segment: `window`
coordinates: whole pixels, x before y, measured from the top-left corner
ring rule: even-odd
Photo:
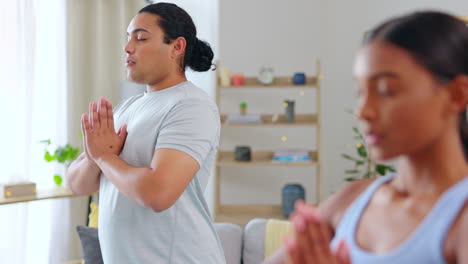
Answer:
[[[53,187],[53,175],[56,169],[54,165],[43,162],[43,147],[38,141],[49,138],[61,144],[66,138],[66,62],[65,1],[61,0],[17,0],[13,1],[4,1],[0,10],[0,45],[3,57],[0,66],[0,103],[1,121],[0,136],[1,141],[0,162],[2,169],[0,176],[0,183],[29,180],[37,183],[40,188]],[[0,240],[0,255],[4,263],[52,263],[53,254],[48,253],[62,249],[52,249],[53,240],[51,236],[54,223],[53,215],[57,209],[56,201],[40,201],[36,202],[0,206],[0,232],[3,236]]]

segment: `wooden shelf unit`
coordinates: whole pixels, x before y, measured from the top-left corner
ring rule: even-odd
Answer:
[[[227,115],[221,115],[221,122],[223,127],[250,127],[273,126],[285,126],[289,127],[304,126],[317,126],[317,114],[299,114],[295,116],[295,122],[290,123],[285,121],[285,115],[279,115],[265,114],[261,115],[262,123],[254,124],[246,124],[226,123]]]
[[[311,89],[319,87],[319,81],[317,77],[306,77],[306,84],[293,84],[292,77],[276,77],[273,83],[269,85],[265,85],[258,83],[257,78],[255,77],[245,77],[243,86],[219,86],[220,89],[245,89],[256,88],[279,89],[291,88],[302,89]]]
[[[250,89],[295,89],[316,89],[316,109],[315,113],[309,114],[295,114],[295,123],[289,123],[285,121],[285,115],[261,114],[262,123],[256,124],[232,124],[226,123],[227,115],[221,114],[221,125],[222,130],[234,127],[259,127],[267,129],[274,129],[277,127],[290,127],[295,129],[312,126],[316,128],[316,149],[308,152],[311,157],[311,161],[297,162],[280,162],[272,161],[274,151],[257,151],[253,148],[251,155],[253,160],[246,162],[238,161],[234,160],[234,151],[219,151],[217,157],[214,184],[214,195],[215,211],[214,218],[215,222],[227,222],[244,225],[254,218],[264,218],[285,219],[282,214],[281,205],[235,204],[221,204],[221,169],[225,168],[274,167],[315,167],[316,171],[315,186],[316,195],[315,199],[317,203],[321,201],[322,197],[321,160],[320,95],[320,81],[322,77],[320,70],[320,62],[317,60],[317,72],[316,76],[306,78],[306,85],[294,85],[292,82],[292,77],[276,77],[274,83],[270,85],[263,85],[258,83],[256,77],[246,77],[243,86],[220,86],[219,77],[217,81],[216,100],[219,107],[220,103],[221,89],[239,90],[248,93]]]
[[[272,160],[274,152],[266,151],[253,151],[251,154],[251,161],[236,161],[234,157],[235,153],[234,152],[220,151],[218,154],[218,158],[217,167],[242,167],[265,166],[276,166],[293,167],[316,166],[318,157],[317,152],[309,152],[311,159],[310,161],[284,162]]]

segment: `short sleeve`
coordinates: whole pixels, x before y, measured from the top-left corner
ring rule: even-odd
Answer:
[[[164,120],[157,138],[155,149],[167,148],[179,150],[189,155],[197,161],[201,167],[205,159],[213,148],[218,148],[219,140],[219,133],[220,119],[218,111],[211,102],[195,99],[189,100],[182,100],[173,107]]]

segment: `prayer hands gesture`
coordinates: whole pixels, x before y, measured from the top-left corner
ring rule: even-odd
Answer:
[[[344,241],[340,241],[337,251],[333,253],[329,246],[332,239],[332,234],[329,226],[320,216],[317,209],[312,205],[306,205],[303,201],[299,201],[295,204],[296,209],[290,218],[295,230],[294,238],[290,238],[285,241],[288,258],[287,263],[292,264],[350,264],[350,258],[348,249]]]
[[[86,113],[82,114],[81,121],[81,127],[83,135],[84,145],[84,150],[88,158],[95,161],[107,154],[112,154],[119,155],[124,145],[127,134],[126,125],[122,125],[119,129],[117,133],[115,132],[113,115],[111,102],[103,98],[100,98],[99,103],[91,102],[89,106],[89,114]]]

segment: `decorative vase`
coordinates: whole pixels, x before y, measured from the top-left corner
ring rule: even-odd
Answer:
[[[236,146],[235,149],[235,160],[238,161],[250,161],[251,159],[251,150],[249,146]]]
[[[245,77],[241,74],[234,74],[233,76],[232,74],[231,81],[232,85],[237,86],[243,86],[244,84]]]
[[[303,187],[299,184],[288,184],[283,187],[282,192],[282,213],[285,218],[289,217],[290,215],[294,210],[294,206],[296,201],[299,200],[305,200],[305,191]]]
[[[298,72],[293,75],[293,84],[298,85],[302,85],[306,83],[306,78],[305,73],[301,72]]]
[[[285,109],[285,121],[289,123],[293,123],[295,120],[295,111],[294,109],[295,105],[295,101],[291,100],[285,100],[283,104],[283,105]]]
[[[226,87],[230,86],[231,84],[231,72],[229,68],[225,67],[221,67],[220,72],[220,80],[221,86]]]

